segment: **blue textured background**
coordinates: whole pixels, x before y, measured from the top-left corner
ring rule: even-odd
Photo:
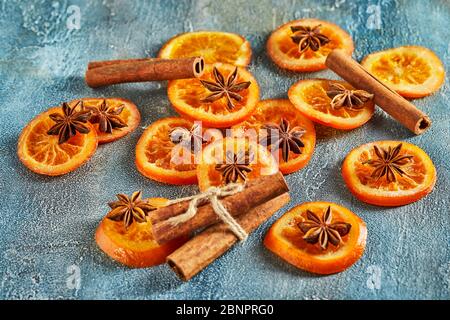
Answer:
[[[295,269],[266,250],[260,241],[272,221],[264,225],[243,245],[237,246],[188,283],[182,283],[165,265],[146,269],[128,269],[112,261],[96,247],[93,236],[97,223],[107,211],[106,203],[117,193],[144,189],[146,196],[177,196],[193,194],[197,188],[165,186],[144,178],[134,168],[134,147],[144,128],[156,119],[175,114],[166,98],[166,83],[131,84],[93,90],[84,85],[83,76],[88,60],[154,56],[165,41],[176,33],[205,29],[220,30],[240,33],[250,41],[254,52],[250,69],[259,81],[263,98],[286,97],[287,90],[296,80],[314,77],[335,77],[330,71],[308,74],[294,74],[277,69],[265,54],[265,41],[273,28],[292,19],[312,17],[333,21],[351,33],[356,45],[355,56],[360,59],[369,52],[402,45],[418,44],[431,48],[441,57],[449,73],[450,5],[448,1],[335,1],[161,1],[2,1],[0,7],[0,297],[9,299],[52,298],[211,299],[215,298],[324,299],[426,298],[449,299],[450,291],[449,130],[449,81],[433,96],[414,101],[434,120],[431,130],[421,136],[414,136],[379,110],[368,124],[349,133],[317,126],[318,140],[316,151],[308,167],[287,177],[292,190],[292,205],[306,201],[327,200],[342,204],[360,215],[368,224],[368,242],[364,257],[350,269],[337,275],[318,277]],[[40,177],[25,169],[16,157],[16,142],[21,129],[38,113],[63,101],[86,96],[121,96],[135,101],[142,113],[142,127],[120,141],[100,147],[89,163],[73,173],[57,178]],[[345,154],[358,145],[380,139],[402,139],[419,145],[431,156],[438,170],[437,184],[433,193],[419,202],[403,207],[386,209],[367,205],[356,200],[346,189],[340,174],[340,166]],[[381,5],[382,29],[372,30],[367,25],[369,4]],[[78,5],[81,11],[81,29],[69,30],[66,26],[69,5]],[[72,265],[78,266],[81,273],[80,289],[70,289],[70,279]],[[381,272],[380,289],[370,289],[371,272],[378,267]]]

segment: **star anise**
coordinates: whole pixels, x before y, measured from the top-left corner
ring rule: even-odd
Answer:
[[[305,132],[302,128],[298,126],[290,128],[290,122],[286,119],[282,118],[279,125],[272,123],[265,124],[262,128],[268,131],[267,141],[267,145],[273,144],[282,149],[282,157],[285,162],[288,162],[290,152],[297,154],[302,154],[301,149],[304,145],[300,138],[302,137]]]
[[[299,223],[298,226],[304,234],[303,239],[307,242],[313,244],[319,242],[320,246],[323,250],[327,249],[328,243],[332,243],[334,246],[338,246],[342,242],[342,237],[349,233],[351,228],[351,224],[344,222],[340,222],[340,221],[332,223],[332,213],[331,206],[328,206],[321,219],[313,211],[307,210],[306,214],[308,218],[304,221]]]
[[[363,162],[363,164],[369,164],[374,167],[374,169],[371,175],[374,179],[375,177],[378,181],[381,177],[385,176],[388,183],[397,181],[396,174],[402,176],[408,174],[401,168],[414,156],[410,155],[399,155],[402,147],[402,142],[395,147],[393,149],[390,145],[387,150],[383,148],[380,148],[376,145],[374,145],[374,151],[377,157],[375,160],[371,159],[367,161]]]
[[[171,141],[175,144],[179,144],[190,149],[192,152],[201,150],[202,144],[206,142],[203,138],[201,128],[199,124],[194,124],[190,130],[184,127],[176,127],[171,130],[169,136]]]
[[[105,133],[112,133],[112,129],[127,127],[127,123],[122,119],[118,115],[124,110],[124,104],[114,108],[108,105],[105,98],[99,106],[85,107],[92,112],[92,116],[89,121],[92,123],[99,123],[99,131]]]
[[[86,110],[76,111],[76,109],[80,103],[82,104],[81,100],[76,103],[76,105],[71,108],[68,103],[64,102],[62,104],[62,108],[63,114],[57,113],[53,113],[48,116],[57,123],[51,127],[47,132],[48,135],[59,135],[58,143],[61,144],[68,140],[78,132],[84,134],[90,133],[90,129],[85,125],[88,121],[91,116],[91,112]]]
[[[314,27],[306,26],[291,26],[291,30],[293,33],[292,39],[294,43],[298,44],[299,49],[299,53],[304,53],[309,47],[313,51],[318,51],[320,47],[326,44],[330,41],[328,37],[320,33],[320,29],[321,25],[320,24]]]
[[[231,110],[235,107],[232,100],[240,101],[244,98],[236,92],[238,92],[248,88],[252,82],[249,81],[237,83],[236,84],[237,78],[238,67],[235,68],[234,72],[230,73],[226,81],[223,76],[215,66],[213,72],[215,82],[208,81],[204,80],[199,80],[205,88],[213,93],[201,100],[207,102],[212,102],[220,99],[225,96],[227,100],[227,107]]]
[[[239,178],[245,182],[248,173],[252,171],[250,164],[253,160],[254,156],[254,152],[245,152],[241,150],[236,154],[231,151],[226,151],[226,163],[216,165],[215,169],[221,172],[226,184],[232,182],[236,182]]]
[[[146,222],[146,217],[149,212],[156,209],[155,207],[151,205],[146,201],[141,199],[142,193],[141,191],[136,191],[129,197],[123,194],[117,194],[117,197],[119,200],[112,202],[108,204],[112,210],[107,214],[107,218],[116,221],[123,221],[124,227],[127,228],[135,221],[139,223]]]
[[[341,84],[337,83],[330,83],[330,90],[325,93],[332,99],[331,103],[331,107],[336,110],[344,107],[355,110],[359,110],[363,108],[365,103],[370,100],[375,96],[363,90],[352,90],[347,88]]]

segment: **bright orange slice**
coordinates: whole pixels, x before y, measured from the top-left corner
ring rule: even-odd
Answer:
[[[267,48],[268,54],[275,63],[281,68],[299,72],[306,72],[322,70],[326,68],[325,63],[326,56],[334,49],[341,49],[350,56],[354,49],[353,42],[350,35],[335,24],[325,21],[314,19],[302,19],[289,22],[281,26],[272,33],[267,42]]]
[[[170,39],[161,49],[158,56],[162,58],[170,59],[177,58],[203,56],[207,64],[219,62],[231,64],[238,66],[245,67],[250,63],[252,51],[249,42],[244,38],[237,34],[224,32],[210,31],[201,31],[197,32],[189,32],[178,35]]]
[[[82,98],[83,106],[88,109],[93,110],[93,119],[96,119],[93,124],[97,132],[98,138],[98,143],[101,144],[108,143],[117,140],[134,131],[138,126],[140,122],[140,113],[136,105],[127,99],[119,98]],[[112,124],[112,130],[104,130],[105,132],[100,131],[100,121],[106,121]],[[98,120],[98,111],[104,120]],[[72,106],[80,100],[75,100],[71,102]],[[122,125],[115,127],[114,123],[122,123]],[[101,105],[105,102],[104,106]],[[110,133],[106,131],[111,131]]]
[[[442,62],[434,52],[427,48],[419,46],[404,46],[370,54],[364,58],[361,64],[371,73],[384,83],[404,97],[413,98],[417,98],[426,96],[438,90],[444,82],[445,76],[445,70]]]
[[[214,134],[204,135],[206,128],[195,127],[193,122],[186,119],[175,117],[161,119],[151,124],[144,132],[138,142],[136,148],[136,166],[140,173],[147,177],[161,182],[173,184],[191,184],[196,183],[197,179],[196,172],[196,163],[200,161],[199,155],[204,142],[215,140]]]
[[[18,143],[17,153],[20,160],[30,170],[39,174],[54,176],[62,175],[75,170],[91,158],[97,147],[97,135],[95,130],[90,123],[83,124],[91,130],[86,134],[77,133],[65,142],[60,144],[58,142],[58,135],[50,135],[46,133],[56,124],[49,116],[55,113],[63,115],[61,107],[54,107],[40,114],[31,121],[23,130],[19,138]]]
[[[122,222],[115,221],[105,218],[101,222],[96,232],[95,237],[96,242],[101,249],[109,256],[113,259],[127,266],[140,268],[154,266],[165,262],[166,257],[187,241],[187,237],[178,238],[161,245],[156,242],[153,237],[150,219],[147,216],[147,221],[140,223],[133,223],[126,229]],[[146,201],[151,205],[158,207],[162,206],[166,203],[167,199],[159,198],[151,198]]]
[[[322,79],[312,79],[310,80],[300,80],[291,87],[288,92],[289,99],[298,110],[307,117],[316,122],[324,125],[339,129],[347,130],[356,128],[361,126],[371,118],[374,112],[374,104],[372,100],[367,101],[361,106],[357,108],[352,108],[345,106],[337,108],[332,107],[331,103],[332,99],[326,94],[331,90],[330,85],[333,83],[338,83],[349,89],[353,89],[347,82]]]
[[[192,120],[197,120],[202,121],[204,126],[213,127],[228,127],[244,120],[250,116],[253,112],[259,99],[259,86],[255,79],[246,69],[237,67],[236,77],[232,78],[236,70],[236,66],[226,64],[217,63],[213,65],[206,65],[204,74],[198,79],[185,79],[169,81],[168,88],[168,96],[170,101],[178,113]],[[208,83],[217,83],[218,76],[227,85],[229,81],[234,79],[234,86],[226,86],[232,88],[223,94],[211,90],[211,85],[207,89]],[[219,71],[219,75],[214,72],[214,68]],[[250,82],[248,87],[241,85]],[[207,82],[206,85],[202,84],[201,80]],[[218,84],[219,88],[224,85]],[[218,98],[214,100],[211,98]]]
[[[331,202],[307,202],[293,208],[276,221],[269,230],[264,240],[265,246],[286,261],[300,269],[318,274],[331,274],[343,271],[358,261],[363,254],[366,245],[367,231],[364,221],[355,214],[346,208]]]
[[[275,99],[271,100],[263,100],[259,102],[256,110],[252,116],[245,121],[233,127],[233,134],[237,136],[251,136],[256,137],[259,142],[267,147],[278,162],[280,171],[284,174],[292,173],[306,166],[314,152],[316,137],[314,125],[309,119],[296,110],[296,109],[289,100],[281,99]]]
[[[417,201],[431,192],[434,187],[436,180],[436,170],[429,156],[420,148],[410,143],[398,141],[378,141],[363,145],[351,151],[345,159],[342,168],[343,177],[350,191],[360,200],[371,204],[382,206],[396,206],[408,204]]]
[[[223,186],[229,183],[238,183],[264,175],[271,175],[278,172],[278,164],[267,148],[248,138],[238,138],[228,137],[223,139],[217,140],[207,146],[203,150],[201,163],[197,165],[197,173],[199,188],[202,192],[212,186]]]

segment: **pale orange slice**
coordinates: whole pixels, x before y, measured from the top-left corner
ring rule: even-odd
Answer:
[[[90,128],[90,132],[86,134],[78,133],[62,144],[58,144],[58,135],[48,135],[47,132],[55,123],[48,115],[55,113],[62,113],[62,108],[56,107],[48,110],[40,114],[29,123],[23,130],[19,138],[17,152],[20,161],[28,168],[32,171],[43,175],[56,176],[71,172],[79,167],[88,160],[94,153],[97,147],[97,135],[93,126],[88,123],[84,124]]]
[[[434,52],[424,47],[416,46],[404,46],[374,53],[365,57],[361,63],[367,70],[392,89],[404,97],[413,98],[417,98],[426,96],[438,90],[444,82],[445,76],[445,70],[443,64]]]
[[[161,49],[158,56],[167,59],[202,56],[205,60],[205,63],[209,64],[219,62],[231,64],[238,66],[245,67],[250,63],[252,50],[248,41],[240,35],[232,33],[212,31],[185,32],[170,39]]]

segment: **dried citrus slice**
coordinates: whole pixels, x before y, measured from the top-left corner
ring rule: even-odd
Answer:
[[[91,110],[93,115],[90,121],[94,126],[97,132],[99,145],[100,144],[108,143],[119,139],[135,130],[138,126],[140,122],[140,113],[136,105],[127,99],[119,98],[83,98],[83,99],[71,101],[72,105],[82,100],[84,108]]]
[[[224,32],[210,31],[186,32],[170,39],[161,49],[158,56],[162,58],[170,59],[177,58],[202,56],[205,60],[205,63],[210,64],[218,62],[231,64],[243,67],[247,66],[250,62],[252,52],[249,41],[237,34]]]
[[[408,204],[417,201],[431,192],[434,187],[436,180],[436,170],[429,156],[420,148],[410,143],[397,141],[378,141],[363,145],[351,151],[345,159],[342,168],[343,177],[350,191],[360,200],[371,204],[382,206],[396,206]]]
[[[300,169],[307,165],[314,151],[316,138],[314,124],[306,117],[299,113],[289,100],[283,99],[275,99],[271,100],[263,100],[259,102],[255,111],[252,116],[240,124],[233,127],[233,135],[240,136],[252,136],[257,138],[259,142],[267,147],[278,162],[280,171],[285,174],[291,173]]]
[[[125,265],[132,267],[147,267],[157,265],[165,262],[166,257],[187,241],[187,237],[178,238],[161,245],[156,242],[153,237],[150,219],[147,217],[145,222],[137,223],[133,223],[126,229],[123,223],[104,218],[101,222],[96,232],[95,237],[96,242],[103,251],[113,259]],[[145,199],[148,203],[156,208],[164,205],[168,199],[158,198]]]
[[[209,135],[204,137],[205,128],[199,127],[189,120],[177,117],[170,117],[161,119],[151,124],[144,132],[138,142],[136,148],[136,165],[138,170],[146,177],[162,182],[173,184],[191,184],[197,182],[196,169],[196,163],[200,161],[199,154],[203,144],[216,138],[208,129]]]
[[[199,188],[202,192],[212,186],[222,186],[230,183],[243,181],[264,175],[271,175],[278,172],[278,164],[267,148],[248,138],[238,138],[228,137],[223,139],[217,140],[205,147],[203,150],[201,161],[197,166],[197,173]]]
[[[168,96],[170,101],[178,113],[190,119],[202,121],[204,126],[213,127],[227,127],[238,123],[247,118],[254,110],[259,99],[259,86],[255,79],[247,70],[227,64],[217,63],[213,65],[206,65],[204,74],[198,79],[186,79],[169,81],[168,88]]]
[[[94,153],[97,147],[97,135],[95,130],[91,124],[87,123],[82,124],[90,131],[85,134],[77,132],[62,143],[60,143],[58,135],[51,135],[47,133],[50,129],[55,127],[55,121],[50,118],[50,115],[54,116],[56,114],[62,118],[63,114],[62,108],[56,107],[48,110],[40,114],[31,121],[23,130],[19,138],[18,143],[17,153],[20,160],[24,165],[32,171],[43,175],[56,176],[64,174],[73,171],[89,160]]]
[[[358,261],[363,254],[366,245],[367,229],[363,220],[346,208],[331,202],[307,202],[293,208],[276,221],[269,230],[264,240],[265,246],[270,250],[291,264],[303,270],[318,274],[331,274],[343,271]]]
[[[332,105],[332,99],[328,94],[334,91],[333,84],[341,85],[350,90],[354,89],[349,84],[343,81],[339,81],[322,79],[312,79],[310,80],[300,80],[291,87],[288,92],[289,99],[297,109],[307,117],[318,123],[335,128],[347,130],[357,128],[367,122],[372,116],[374,112],[374,104],[371,99],[359,106],[353,105],[351,108],[348,104],[340,105]]]
[[[370,54],[364,58],[361,64],[364,67],[381,81],[404,97],[415,98],[426,96],[438,90],[443,84],[445,77],[445,70],[443,64],[434,52],[427,48],[419,46],[404,46]]]
[[[325,63],[326,56],[334,49],[341,49],[349,55],[351,55],[354,49],[353,42],[350,35],[335,24],[325,21],[314,19],[302,19],[288,22],[276,29],[270,36],[267,42],[267,48],[268,54],[275,63],[281,68],[301,72],[318,71],[326,68]]]

